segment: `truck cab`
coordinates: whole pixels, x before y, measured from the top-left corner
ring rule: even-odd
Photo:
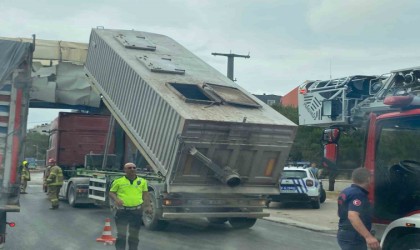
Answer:
[[[370,188],[369,193],[373,206],[374,229],[377,236],[382,238],[382,245],[384,249],[392,249],[397,246],[403,249],[410,249],[414,246],[419,247],[420,240],[420,155],[418,152],[420,136],[420,108],[406,111],[385,114],[380,116],[371,115],[368,136],[368,141],[366,149],[365,165],[373,174],[373,182]]]

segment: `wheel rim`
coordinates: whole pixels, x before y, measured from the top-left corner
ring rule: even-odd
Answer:
[[[154,214],[154,205],[152,201],[150,201],[150,205],[152,212],[151,214],[150,214],[143,212],[143,216],[145,219],[145,224],[151,224],[152,220],[153,222]]]

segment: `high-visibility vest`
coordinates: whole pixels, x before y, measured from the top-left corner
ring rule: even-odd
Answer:
[[[122,200],[125,206],[129,207],[138,206],[143,203],[143,198],[142,196],[143,192],[148,191],[147,181],[141,177],[137,177],[135,180],[131,181],[124,176],[113,181],[111,187],[110,192],[115,192],[118,198]]]

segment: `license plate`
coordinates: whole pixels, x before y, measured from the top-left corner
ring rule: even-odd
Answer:
[[[281,192],[284,193],[296,193],[297,191],[296,187],[290,186],[282,186],[281,188]]]

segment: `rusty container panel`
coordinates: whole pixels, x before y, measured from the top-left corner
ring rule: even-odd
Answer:
[[[96,115],[80,113],[72,113],[60,112],[58,117],[54,121],[51,127],[50,143],[50,147],[47,152],[48,158],[56,158],[57,162],[60,166],[73,167],[80,167],[84,165],[85,155],[90,154],[103,154],[105,149],[109,123],[109,116],[103,115]],[[109,155],[114,153],[114,144],[112,138],[108,151]]]

